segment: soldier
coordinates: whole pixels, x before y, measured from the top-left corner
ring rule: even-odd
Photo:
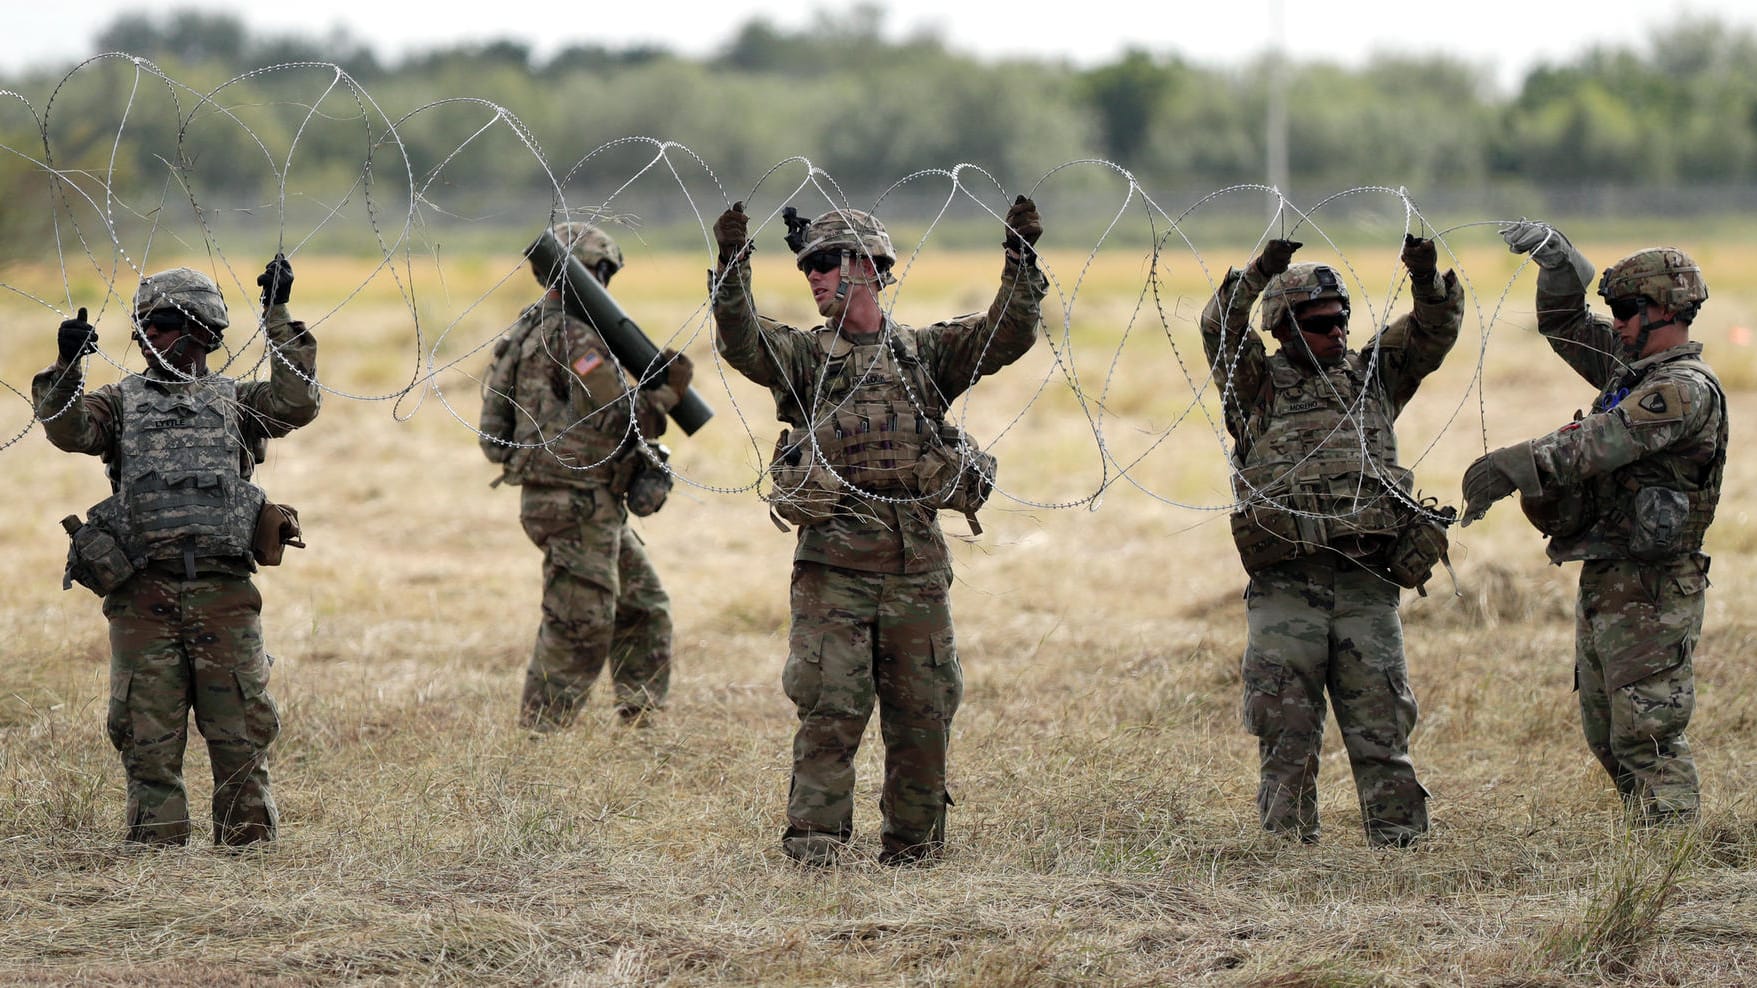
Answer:
[[[1316,263],[1290,264],[1299,243],[1273,239],[1245,270],[1231,269],[1201,316],[1204,350],[1224,400],[1226,424],[1234,439],[1234,486],[1240,505],[1232,518],[1233,535],[1247,574],[1248,643],[1243,661],[1245,727],[1260,744],[1259,812],[1265,829],[1314,844],[1320,835],[1315,791],[1328,690],[1349,756],[1369,843],[1404,847],[1427,830],[1426,791],[1416,777],[1407,747],[1418,709],[1407,680],[1398,605],[1399,587],[1419,587],[1445,552],[1448,515],[1417,503],[1411,472],[1398,465],[1393,423],[1427,375],[1438,368],[1458,337],[1464,297],[1453,271],[1438,275],[1434,242],[1406,236],[1402,254],[1414,300],[1413,311],[1382,329],[1361,352],[1347,348],[1348,293],[1335,269]],[[1261,294],[1260,321],[1281,346],[1270,355],[1247,319]]]
[[[565,311],[559,277],[532,264],[533,274],[549,290],[501,336],[484,382],[479,444],[488,459],[502,467],[501,481],[522,487],[520,520],[527,535],[544,552],[542,616],[521,699],[519,725],[543,733],[570,725],[607,660],[618,714],[624,723],[644,727],[667,697],[672,658],[670,601],[640,540],[628,523],[629,511],[649,515],[661,505],[671,478],[657,459],[663,447],[645,447],[666,429],[666,413],[685,395],[693,370],[687,356],[666,350],[663,366],[633,388],[626,372],[594,327]],[[603,285],[623,266],[623,253],[610,237],[589,223],[563,222],[551,228],[554,237]]]
[[[127,841],[151,844],[185,844],[192,828],[182,772],[190,709],[208,748],[213,774],[213,840],[221,846],[273,840],[278,818],[269,787],[267,752],[281,725],[267,688],[271,658],[264,651],[260,620],[261,598],[250,577],[256,562],[278,562],[280,546],[297,534],[249,477],[266,455],[266,443],[314,420],[320,408],[315,339],[286,309],[294,277],[289,262],[278,254],[258,278],[270,351],[269,381],[243,382],[208,370],[207,355],[220,347],[229,316],[221,291],[209,276],[184,267],[144,277],[134,297],[133,331],[148,369],[82,396],[82,356],[96,350],[96,332],[83,309],[58,327],[58,360],[33,379],[33,397],[47,437],[61,450],[98,455],[104,460],[114,494],[93,508],[85,525],[67,519],[73,538],[68,574],[103,595],[112,651],[107,731],[127,771]]]
[[[1725,394],[1688,331],[1709,292],[1698,266],[1676,247],[1647,248],[1630,255],[1604,271],[1596,289],[1611,311],[1610,320],[1589,312],[1585,296],[1594,268],[1562,234],[1543,224],[1521,221],[1501,228],[1511,251],[1530,254],[1539,268],[1536,297],[1539,329],[1557,355],[1600,392],[1589,413],[1547,435],[1493,451],[1471,464],[1464,477],[1465,525],[1482,516],[1494,501],[1518,491],[1529,519],[1549,538],[1547,552],[1554,563],[1582,560],[1577,602],[1575,679],[1587,745],[1613,779],[1628,809],[1645,823],[1691,820],[1698,811],[1698,779],[1685,731],[1694,706],[1692,654],[1701,632],[1710,559],[1700,551],[1720,496],[1728,429]]]
[[[771,391],[786,425],[770,469],[775,513],[799,526],[791,587],[790,648],[782,683],[799,716],[783,852],[804,864],[831,865],[853,834],[854,758],[876,700],[886,752],[881,863],[902,864],[930,860],[943,849],[947,806],[946,759],[950,725],[963,691],[949,605],[950,559],[936,516],[941,507],[973,514],[992,487],[993,459],[974,448],[946,418],[949,403],[980,379],[1019,359],[1034,343],[1045,282],[1033,250],[1042,228],[1034,204],[1022,195],[1007,213],[1001,286],[990,309],[917,329],[892,322],[878,300],[896,256],[884,226],[865,212],[840,208],[797,226],[788,241],[825,323],[806,333],[759,317],[752,299],[748,218],[737,203],[715,222],[720,265],[712,277],[718,346],[728,365]]]

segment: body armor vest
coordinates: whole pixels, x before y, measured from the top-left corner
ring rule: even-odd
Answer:
[[[854,345],[832,334],[826,344],[831,349],[809,415],[809,426],[818,454],[845,483],[867,491],[894,496],[919,495],[915,469],[926,446],[937,441],[941,411],[927,405],[931,389],[910,344],[897,334],[877,343]]]
[[[1413,516],[1413,474],[1398,465],[1393,415],[1382,388],[1370,384],[1364,356],[1350,351],[1341,364],[1314,372],[1300,371],[1280,352],[1267,358],[1265,390],[1247,416],[1245,434],[1235,449],[1234,495],[1245,506],[1234,515],[1233,527],[1247,570],[1331,547],[1352,555],[1381,549],[1404,529]]]
[[[1720,405],[1713,448],[1700,443],[1663,451],[1586,482],[1581,489],[1591,521],[1580,533],[1552,538],[1548,552],[1555,562],[1589,559],[1632,559],[1651,561],[1699,552],[1720,498],[1728,440],[1728,418],[1725,392],[1711,369],[1696,357],[1683,357],[1654,365],[1647,373],[1695,374],[1707,382]],[[1654,525],[1669,529],[1655,544]]]
[[[828,358],[812,390],[813,400],[809,410],[794,401],[781,409],[782,418],[792,425],[779,439],[769,473],[775,489],[771,499],[780,518],[805,526],[832,516],[849,487],[887,497],[917,499],[925,508],[963,511],[979,533],[974,516],[992,491],[996,466],[994,458],[971,443],[958,428],[944,421],[944,405],[915,353],[913,340],[898,332],[872,344],[853,344],[828,329],[820,329],[818,339]]]
[[[516,444],[504,459],[506,482],[579,487],[609,484],[613,459],[629,435],[631,418],[629,388],[619,365],[601,345],[573,354],[559,301],[546,300],[528,308],[495,349],[488,381],[489,391],[510,397],[510,422],[484,423],[486,433],[498,430],[501,438]]]
[[[131,557],[149,559],[233,557],[250,557],[256,524],[265,499],[264,491],[249,481],[256,459],[244,444],[238,422],[237,383],[232,379],[216,375],[166,389],[148,383],[143,376],[130,376],[121,383],[122,420],[112,477],[123,520],[123,546]]]

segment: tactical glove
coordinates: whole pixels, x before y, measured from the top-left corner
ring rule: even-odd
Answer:
[[[656,389],[662,386],[669,388],[680,398],[689,387],[693,377],[693,362],[683,353],[666,348],[657,356],[640,384],[645,389]]]
[[[1527,441],[1498,449],[1480,457],[1469,466],[1464,474],[1462,486],[1465,505],[1461,518],[1461,526],[1466,526],[1483,517],[1493,503],[1520,490],[1539,494],[1540,485],[1531,441]]]
[[[1437,247],[1432,239],[1424,239],[1405,233],[1401,259],[1412,281],[1427,282],[1437,273]]]
[[[284,305],[289,301],[294,278],[292,267],[284,255],[278,253],[265,267],[264,271],[255,281],[262,288],[261,300],[264,307],[277,304]]]
[[[1534,262],[1542,269],[1564,276],[1572,275],[1578,286],[1578,291],[1584,292],[1591,284],[1597,272],[1589,260],[1558,231],[1545,223],[1521,220],[1500,225],[1499,232],[1512,253],[1530,253]]]
[[[1034,247],[1043,232],[1041,220],[1033,200],[1021,194],[1009,208],[1004,220],[1006,231],[1002,244],[1005,248],[1024,257],[1034,254]]]
[[[737,201],[732,207],[721,214],[714,224],[713,232],[719,252],[718,257],[721,266],[731,262],[748,244],[748,224],[749,218],[743,209],[743,201]]]
[[[1288,271],[1293,255],[1304,243],[1283,239],[1270,239],[1254,262],[1260,272],[1266,276],[1272,277]]]
[[[95,329],[87,320],[87,308],[80,307],[75,317],[62,321],[59,326],[57,334],[58,351],[61,365],[70,365],[80,358],[97,350]]]

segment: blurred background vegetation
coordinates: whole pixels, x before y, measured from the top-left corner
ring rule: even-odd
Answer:
[[[1288,196],[1302,207],[1351,186],[1406,186],[1424,208],[1479,218],[1519,215],[1724,223],[1757,210],[1757,37],[1709,19],[1656,28],[1640,51],[1598,47],[1529,71],[1514,92],[1499,91],[1488,69],[1441,57],[1378,57],[1355,69],[1327,61],[1271,61],[1216,68],[1136,49],[1095,68],[1048,60],[980,61],[932,36],[892,38],[877,5],[826,14],[798,33],[750,20],[710,58],[687,58],[658,47],[575,46],[539,61],[525,44],[502,40],[424,51],[389,64],[357,37],[260,36],[238,16],[187,11],[124,14],[96,37],[93,52],[126,52],[151,62],[163,80],[118,57],[0,79],[12,93],[0,115],[0,255],[40,254],[50,221],[44,160],[75,177],[70,211],[108,209],[109,222],[147,221],[168,201],[195,208],[204,227],[274,209],[321,227],[326,210],[369,208],[383,237],[418,203],[425,223],[454,223],[466,238],[510,226],[529,229],[562,189],[570,205],[610,200],[653,154],[653,145],[600,146],[635,134],[686,144],[718,176],[701,197],[657,196],[633,206],[651,238],[685,244],[727,200],[748,196],[777,162],[801,155],[830,174],[852,203],[867,204],[916,170],[978,164],[1003,187],[987,191],[999,203],[1067,162],[1097,158],[1123,168],[1172,216],[1217,189],[1265,180],[1268,88],[1277,71],[1287,81]],[[1100,231],[1128,183],[1100,164],[1050,174],[1059,216],[1090,215]],[[933,217],[945,185],[917,181],[885,196],[886,215]],[[759,188],[784,198],[804,172],[803,168]],[[334,63],[345,76],[320,66],[258,71],[297,62]],[[1243,198],[1260,223],[1263,198]]]

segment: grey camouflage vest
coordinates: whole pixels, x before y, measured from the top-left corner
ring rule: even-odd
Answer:
[[[265,497],[263,491],[248,480],[256,460],[242,441],[238,421],[237,382],[219,374],[165,387],[134,374],[121,382],[122,420],[112,478],[126,524],[122,537],[129,556],[150,559],[180,558],[188,551],[195,558],[250,557],[254,531]]]

